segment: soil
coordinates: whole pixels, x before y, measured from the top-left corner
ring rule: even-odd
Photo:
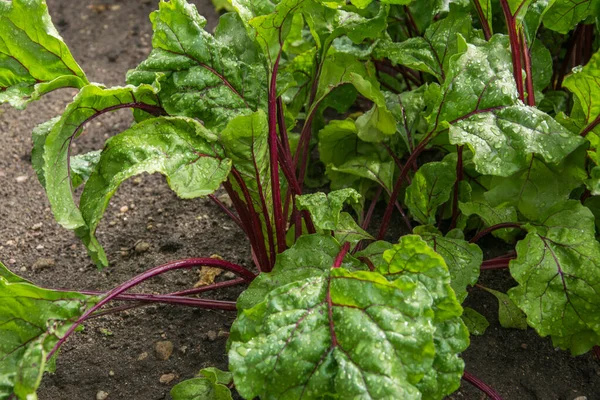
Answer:
[[[110,268],[100,271],[91,263],[84,248],[73,234],[54,223],[46,197],[30,165],[31,131],[34,126],[60,114],[74,93],[68,90],[54,93],[22,112],[0,106],[0,148],[4,149],[0,164],[0,259],[13,271],[41,286],[87,290],[107,290],[151,267],[174,259],[217,254],[231,261],[251,267],[251,258],[245,236],[208,200],[181,201],[170,191],[161,177],[145,175],[125,183],[114,197],[97,234],[111,261]],[[39,392],[39,400],[95,399],[99,390],[108,393],[108,400],[150,400],[169,399],[169,389],[179,381],[190,377],[207,365],[226,369],[225,334],[234,318],[233,313],[160,306],[151,306],[89,321],[84,331],[71,338],[61,351],[55,374],[46,374]],[[472,337],[472,345],[464,355],[468,371],[492,386],[506,399],[571,400],[584,395],[590,400],[600,398],[600,364],[590,355],[573,358],[567,352],[554,350],[549,339],[538,337],[533,330],[522,331],[501,329],[497,321],[497,305],[493,296],[474,290],[465,304],[485,314],[491,324],[484,337]],[[85,0],[47,0],[55,24],[90,79],[110,86],[124,84],[124,74],[149,54],[151,43],[151,25],[147,16],[156,6],[156,0]],[[119,111],[102,117],[94,122],[76,143],[75,152],[80,153],[101,148],[107,138],[126,129],[133,122],[129,112]],[[192,287],[199,277],[195,271],[181,271],[157,278],[139,289],[145,292],[165,293]],[[482,284],[497,289],[506,289],[512,285],[508,272],[491,272],[483,275]],[[217,16],[209,0],[195,0],[198,10],[208,19],[208,30],[215,27]],[[159,341],[172,341],[175,350],[168,360],[162,360],[154,348]],[[479,399],[486,397],[466,384],[450,399]],[[239,290],[233,289],[213,294],[216,299],[234,299]],[[139,252],[134,249],[140,240],[149,244],[148,251]],[[174,379],[167,383],[160,383],[165,374],[174,374]]]

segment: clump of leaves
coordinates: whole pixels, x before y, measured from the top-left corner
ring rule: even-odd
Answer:
[[[185,199],[208,196],[226,212],[247,236],[257,273],[228,261],[212,258],[193,258],[155,267],[106,293],[73,293],[39,288],[0,266],[0,399],[32,397],[61,344],[84,322],[111,301],[156,302],[237,311],[229,342],[230,374],[209,368],[172,389],[174,399],[230,399],[232,386],[245,398],[310,399],[348,396],[364,398],[440,399],[458,389],[462,377],[496,399],[500,396],[466,371],[459,355],[469,346],[469,334],[483,334],[488,322],[475,310],[461,307],[472,285],[498,298],[500,323],[509,328],[531,328],[577,356],[600,344],[600,244],[596,239],[600,216],[600,62],[596,26],[600,1],[490,0],[413,1],[229,0],[213,34],[205,30],[206,20],[186,0],[161,0],[151,19],[154,28],[153,49],[147,59],[126,75],[127,86],[109,88],[89,82],[55,29],[43,0],[0,0],[0,100],[20,109],[53,90],[68,87],[79,91],[62,115],[34,129],[32,162],[59,223],[79,236],[100,268],[109,261],[94,233],[110,200],[123,181],[141,173],[161,173],[178,196]],[[169,270],[206,266],[232,271],[240,278],[164,295],[127,294],[128,289]],[[108,140],[101,152],[73,155],[72,145],[89,122],[111,111],[132,108],[136,124]],[[481,269],[508,269],[515,281],[508,294],[477,284]],[[485,261],[478,241],[490,233],[516,250]],[[236,303],[189,296],[241,284],[250,284]],[[213,195],[221,186],[229,193],[233,211]],[[328,184],[327,193],[304,194],[305,187]],[[379,203],[385,207],[379,227],[371,223]],[[82,184],[83,192],[76,202],[73,190]]]

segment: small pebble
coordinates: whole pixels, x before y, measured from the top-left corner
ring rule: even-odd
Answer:
[[[138,357],[138,361],[142,361],[146,359],[148,357],[148,353],[146,352],[141,353]]]
[[[23,176],[19,176],[15,178],[15,181],[18,183],[22,183],[28,180],[28,176],[24,175]]]
[[[27,267],[24,267],[24,266],[20,268],[20,271],[23,272],[27,271]]]
[[[126,213],[129,209],[129,207],[127,206],[123,206],[120,208],[120,212],[122,213]]]
[[[36,246],[36,248],[37,250],[41,250],[45,248],[44,247],[43,245],[40,245]]]
[[[146,252],[150,249],[150,245],[149,243],[144,241],[139,241],[135,246],[135,251],[138,253],[142,253]]]
[[[223,276],[228,279],[232,279],[236,277],[236,274],[230,271],[226,272]]]
[[[173,353],[174,347],[173,343],[170,341],[160,341],[155,344],[155,351],[158,359],[165,361],[169,359]]]
[[[527,349],[528,347],[529,346],[525,343],[521,344],[521,346],[522,349]]]
[[[160,383],[164,384],[168,384],[175,380],[176,376],[175,374],[171,373],[167,374],[165,374],[161,375],[160,380],[159,378]]]
[[[104,400],[108,399],[109,395],[108,393],[101,390],[102,391],[98,391],[96,395],[96,400]]]
[[[43,226],[43,224],[41,223],[37,223],[33,225],[31,229],[35,231],[40,231]]]
[[[217,338],[217,333],[213,330],[209,330],[207,333],[207,339],[212,342],[214,342]]]
[[[585,396],[579,396],[573,399],[574,400],[587,400],[589,399]]]
[[[111,370],[110,372],[109,370],[109,376],[114,377],[115,376],[115,372]]]

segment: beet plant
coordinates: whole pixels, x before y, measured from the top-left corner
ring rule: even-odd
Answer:
[[[210,368],[172,388],[173,399],[230,399],[232,387],[244,398],[282,399],[352,398],[361,399],[441,399],[458,389],[461,377],[497,400],[501,396],[465,370],[460,354],[469,346],[469,331],[478,335],[487,321],[474,310],[460,306],[473,286],[499,298],[499,323],[508,328],[533,328],[543,337],[550,336],[554,345],[579,356],[600,344],[600,244],[596,239],[600,216],[600,60],[596,28],[600,11],[599,0],[390,0],[386,1],[232,0],[213,33],[205,30],[206,20],[185,0],[160,0],[159,9],[150,15],[154,31],[150,56],[126,75],[126,86],[110,88],[89,82],[51,22],[44,0],[0,0],[0,101],[21,109],[54,90],[71,87],[79,90],[63,114],[34,129],[32,163],[58,222],[79,237],[100,269],[109,261],[94,233],[109,202],[123,181],[141,173],[161,173],[179,198],[209,197],[244,231],[252,251],[253,270],[215,258],[189,258],[154,267],[106,293],[72,292],[37,287],[0,265],[0,399],[34,399],[43,373],[52,369],[60,346],[88,319],[123,307],[100,310],[110,302],[161,303],[238,312],[228,342],[229,373]],[[163,295],[127,293],[132,287],[171,270],[210,266],[233,272],[239,278]],[[106,141],[102,151],[73,155],[72,146],[89,122],[111,111],[132,108],[136,124]],[[477,284],[481,269],[509,269],[515,285],[506,293]],[[221,302],[196,295],[236,285],[248,285],[239,298]],[[479,240],[488,235],[514,251],[485,260]],[[213,194],[221,187],[230,195],[232,210]]]

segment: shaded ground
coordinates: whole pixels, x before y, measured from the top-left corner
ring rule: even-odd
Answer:
[[[23,112],[0,108],[0,148],[4,149],[0,163],[0,259],[16,272],[42,286],[82,289],[108,289],[151,267],[172,259],[218,254],[234,262],[250,266],[250,256],[245,237],[207,200],[180,201],[172,194],[160,176],[147,176],[125,183],[114,198],[97,233],[111,260],[111,267],[99,273],[90,262],[83,247],[72,233],[60,228],[53,220],[48,203],[30,165],[31,131],[34,126],[60,113],[74,93],[61,90]],[[207,366],[226,368],[225,338],[218,333],[227,331],[234,316],[226,313],[157,306],[90,321],[84,332],[68,340],[59,357],[56,374],[45,376],[39,398],[43,400],[95,399],[99,390],[109,393],[108,399],[139,400],[167,399],[170,386]],[[584,394],[589,400],[600,399],[600,365],[589,356],[573,358],[563,351],[554,351],[549,340],[540,338],[531,330],[525,332],[501,329],[496,321],[497,301],[490,295],[474,290],[467,304],[485,314],[492,324],[484,337],[473,337],[471,347],[464,356],[469,371],[494,387],[507,399],[573,399]],[[56,25],[91,80],[111,85],[123,84],[125,73],[150,53],[151,29],[147,16],[156,6],[156,1],[47,0]],[[107,138],[127,128],[133,121],[126,110],[99,118],[77,142],[75,153],[99,149]],[[190,288],[198,279],[197,273],[182,271],[156,279],[142,288],[146,292],[165,292]],[[484,276],[483,283],[493,288],[505,289],[511,285],[507,273],[497,272]],[[157,341],[172,341],[175,351],[167,361],[160,360],[153,350]],[[214,27],[216,16],[208,0],[195,0],[200,13],[207,17],[210,28]],[[468,386],[451,399],[480,399],[482,395]],[[134,246],[140,241],[150,244],[146,252],[136,252]],[[216,298],[235,298],[236,291],[218,293]],[[168,383],[160,383],[160,377],[172,373],[176,377]],[[53,265],[42,266],[40,259],[52,259]]]

